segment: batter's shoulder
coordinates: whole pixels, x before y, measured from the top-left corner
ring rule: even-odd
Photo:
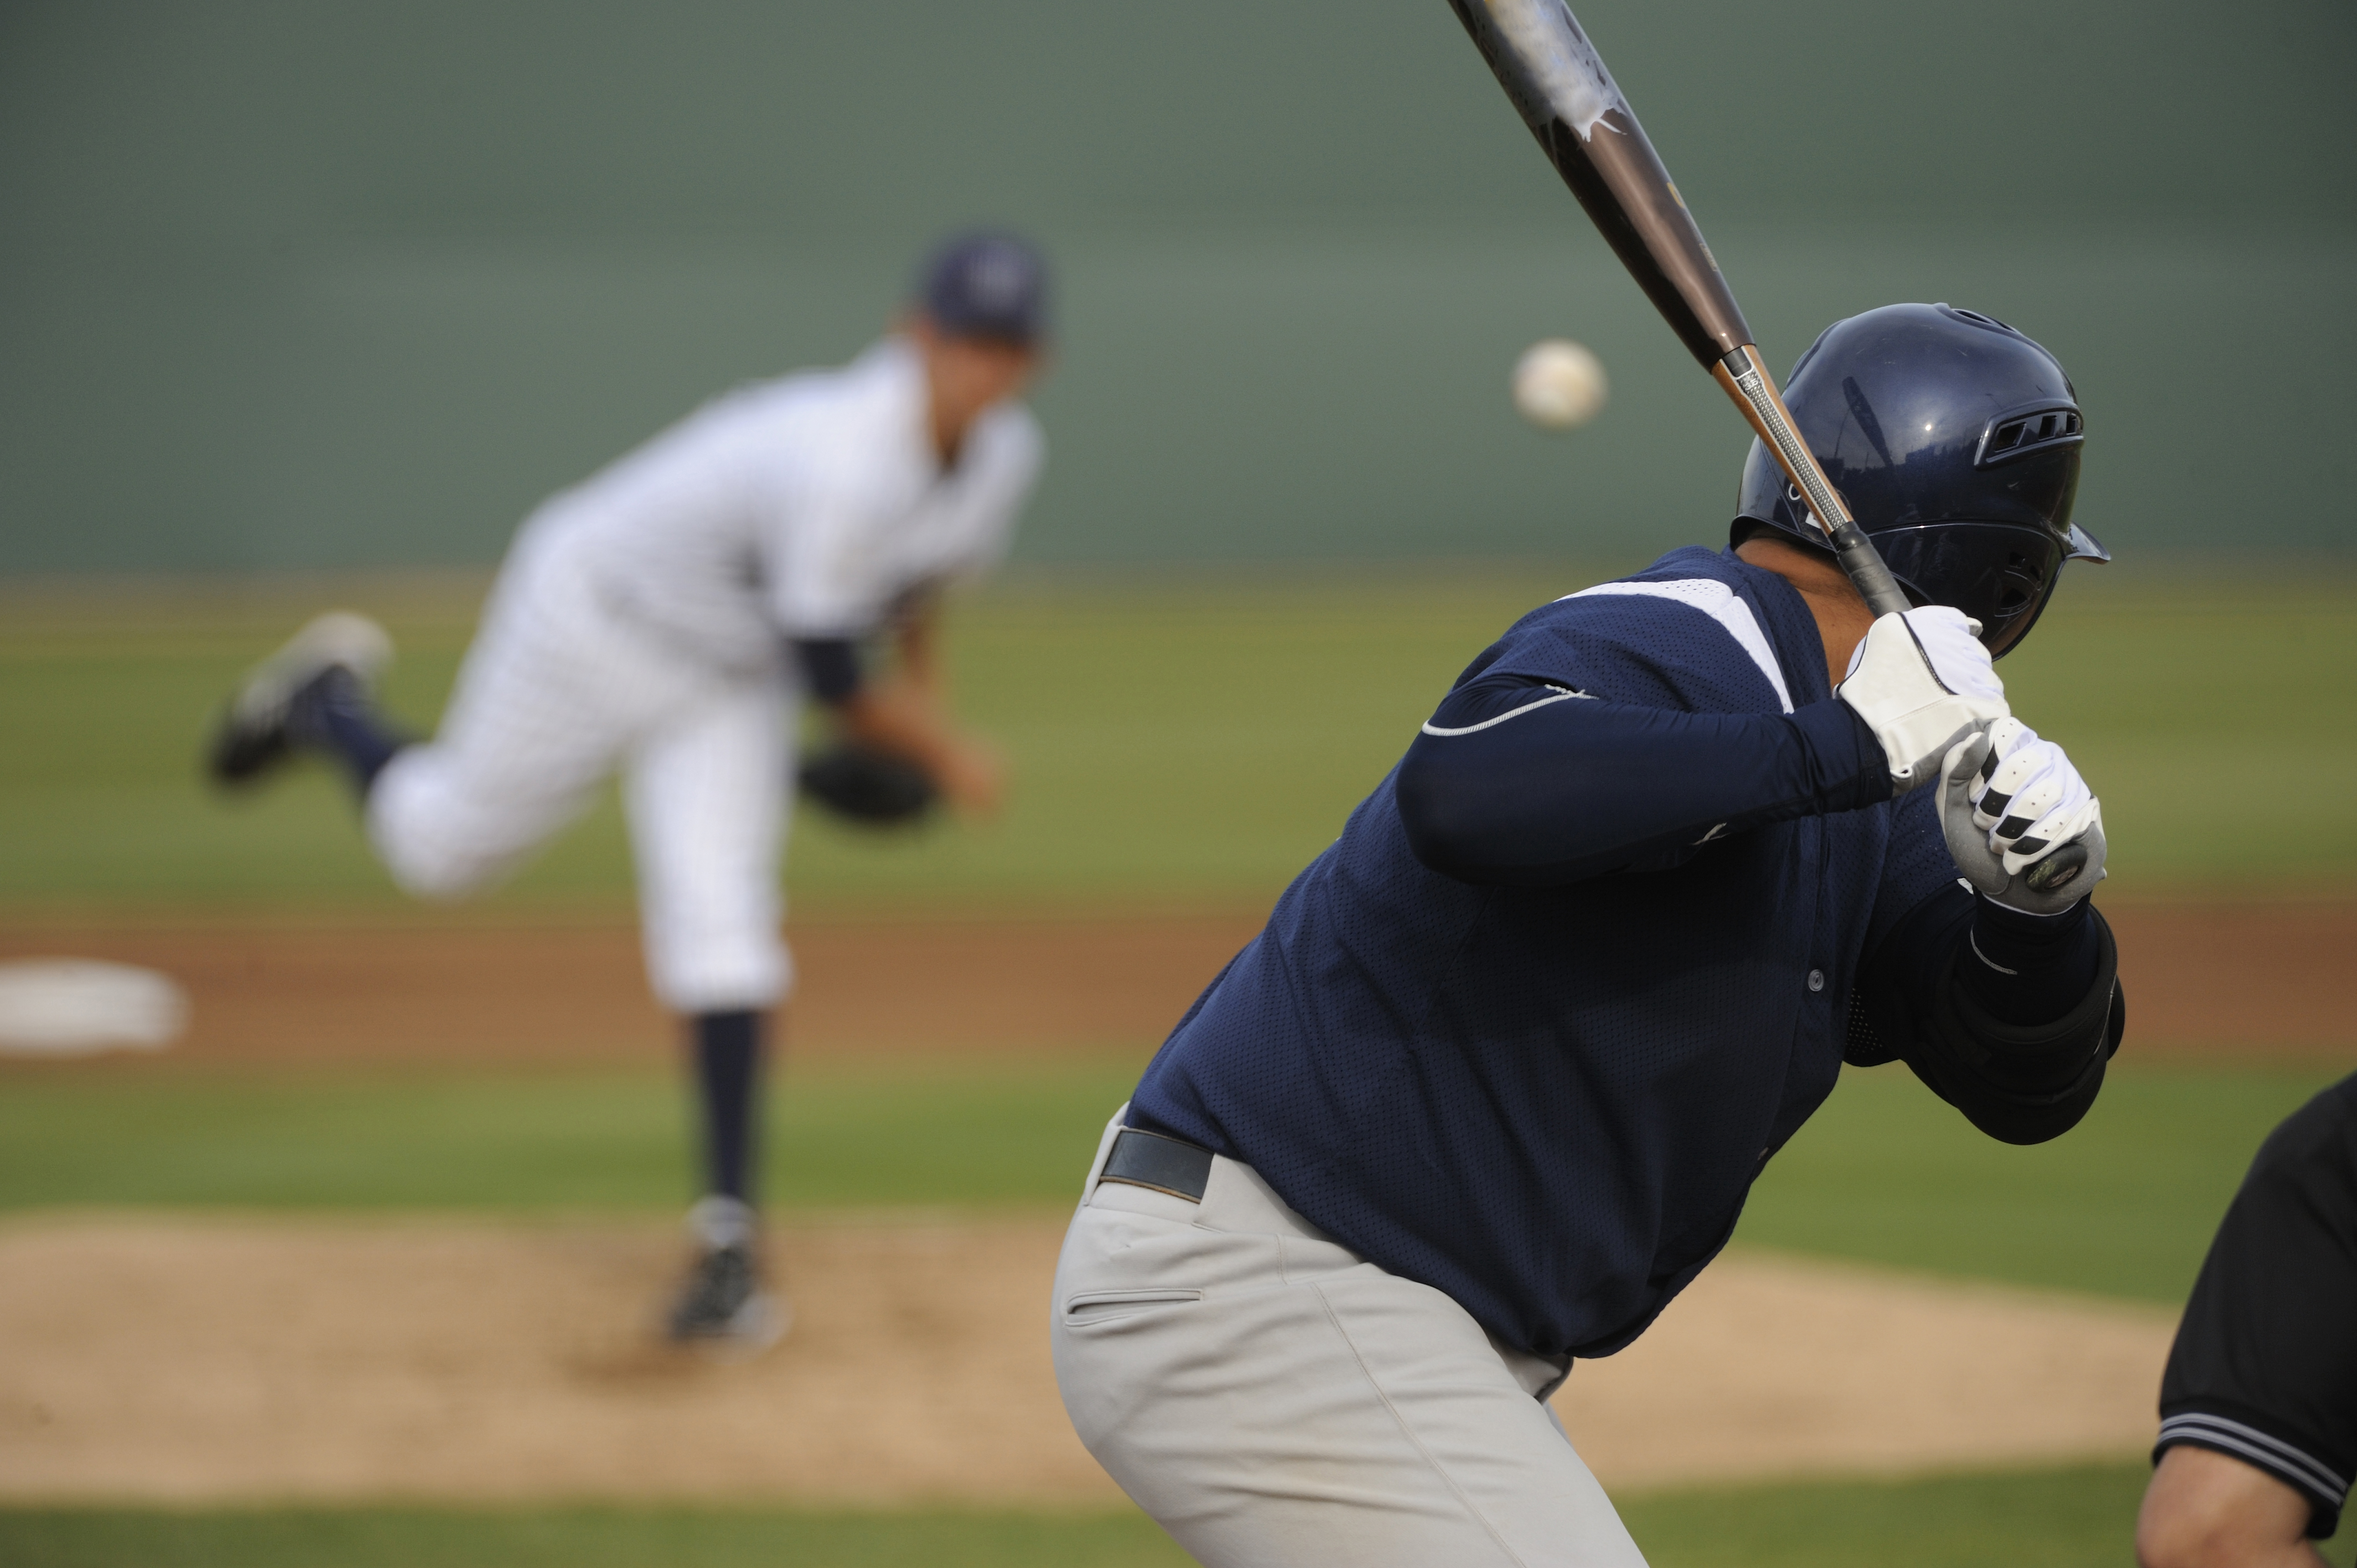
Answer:
[[[1725,553],[1688,546],[1665,554],[1641,572],[1566,595],[1524,615],[1467,673],[1513,672],[1566,684],[1607,699],[1699,712],[1784,712],[1823,697],[1822,647],[1813,618],[1788,584]]]

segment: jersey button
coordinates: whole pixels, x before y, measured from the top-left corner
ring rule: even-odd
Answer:
[[[1808,990],[1813,993],[1821,992],[1826,983],[1823,970],[1813,969],[1808,972],[1806,983]]]

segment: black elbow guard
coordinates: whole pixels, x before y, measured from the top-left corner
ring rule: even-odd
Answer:
[[[1964,950],[1960,943],[1941,972],[1931,1008],[1915,1022],[1914,1036],[1901,1055],[1918,1077],[1986,1134],[2011,1144],[2037,1144],[2059,1136],[2078,1122],[2095,1101],[2107,1062],[2122,1043],[2126,1004],[2118,983],[2116,943],[2099,912],[2092,910],[2100,945],[2096,974],[2083,999],[2067,1014],[2051,1023],[2030,1026],[2007,1025],[1988,1015],[1956,980],[1953,964]]]

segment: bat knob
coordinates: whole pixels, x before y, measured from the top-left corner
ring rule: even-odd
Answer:
[[[2031,890],[2042,895],[2057,893],[2065,889],[2083,873],[2089,858],[2085,845],[2074,842],[2058,849],[2031,865],[2024,874],[2024,880]]]

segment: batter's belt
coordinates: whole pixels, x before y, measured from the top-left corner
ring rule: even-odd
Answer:
[[[1214,1155],[1212,1152],[1177,1138],[1135,1128],[1123,1128],[1117,1134],[1098,1178],[1100,1183],[1115,1182],[1142,1187],[1199,1203],[1203,1199]]]

